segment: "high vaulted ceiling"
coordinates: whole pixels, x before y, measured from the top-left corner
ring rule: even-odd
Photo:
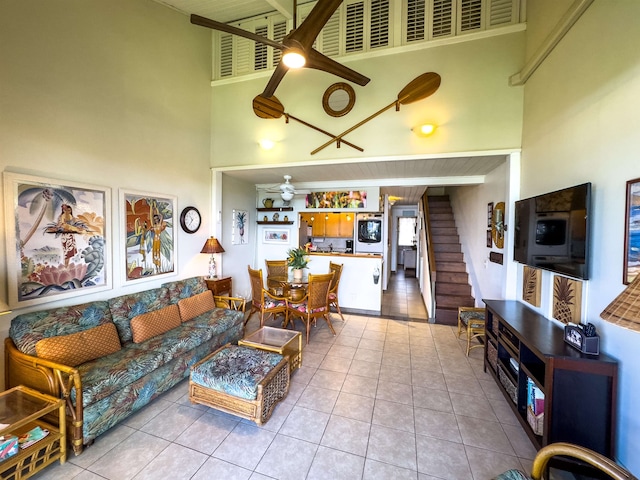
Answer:
[[[504,162],[507,154],[493,154],[486,156],[461,156],[457,157],[397,159],[336,162],[331,167],[326,162],[314,165],[288,164],[241,168],[243,167],[224,169],[225,174],[259,186],[276,185],[281,183],[284,175],[292,175],[292,182],[299,188],[326,188],[328,182],[336,187],[359,186],[381,186],[381,194],[396,198],[396,205],[414,205],[418,203],[425,190],[430,186],[465,185],[481,183],[484,176]],[[287,18],[292,18],[293,0],[153,0],[187,15],[196,14],[226,23],[277,11]],[[306,4],[308,0],[299,0],[297,5]]]

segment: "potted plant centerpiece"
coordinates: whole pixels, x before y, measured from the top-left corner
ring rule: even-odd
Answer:
[[[300,247],[296,248],[287,250],[287,263],[293,270],[295,280],[296,279],[301,279],[303,274],[303,269],[307,267],[309,261],[307,258],[307,253],[305,249]]]

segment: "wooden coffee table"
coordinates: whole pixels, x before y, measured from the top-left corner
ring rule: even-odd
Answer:
[[[277,353],[289,357],[290,371],[292,373],[296,369],[300,367],[302,363],[302,337],[300,332],[293,331],[274,327],[264,326],[238,342],[238,345],[246,346]]]

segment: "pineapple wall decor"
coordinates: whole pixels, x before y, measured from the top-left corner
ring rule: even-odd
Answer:
[[[248,212],[243,210],[233,210],[232,235],[232,244],[248,244]]]
[[[582,282],[569,278],[558,275],[554,275],[553,290],[553,318],[565,324],[570,323],[580,323],[581,319],[582,287]]]
[[[523,291],[522,296],[524,301],[536,307],[539,307],[541,302],[540,270],[528,266],[524,266],[523,271]]]

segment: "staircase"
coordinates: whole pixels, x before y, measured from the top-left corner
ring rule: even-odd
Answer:
[[[429,214],[432,244],[436,263],[436,276],[435,293],[436,299],[435,324],[457,325],[457,311],[459,306],[474,306],[475,302],[471,294],[471,290],[453,213],[448,196],[428,196]]]

